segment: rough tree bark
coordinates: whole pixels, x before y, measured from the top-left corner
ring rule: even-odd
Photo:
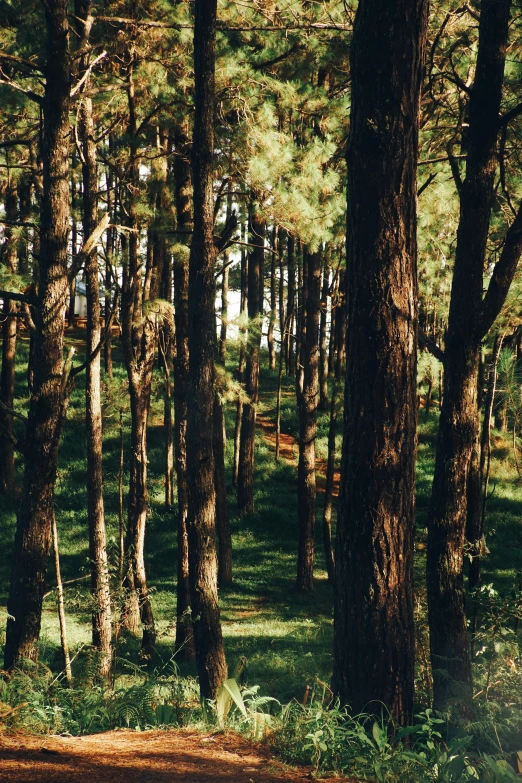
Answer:
[[[64,319],[69,286],[67,271],[69,212],[70,68],[68,46],[69,25],[67,16],[68,0],[49,0],[45,9],[47,65],[43,109],[44,124],[42,149],[43,181],[40,228],[39,285],[33,316],[36,328],[34,335],[34,375],[26,433],[25,469],[22,496],[17,518],[8,606],[9,617],[7,625],[4,665],[7,670],[23,658],[37,659],[43,597],[51,541],[58,448],[65,409],[62,373],[64,369],[63,354]]]
[[[189,360],[188,333],[189,323],[188,298],[189,276],[188,255],[189,251],[188,246],[185,251],[178,251],[174,258],[175,344],[174,379],[175,444],[176,476],[177,480],[178,514],[177,544],[178,548],[177,580],[176,648],[178,658],[183,661],[194,657],[194,644],[190,613],[189,559],[187,518],[188,514],[187,465],[187,426],[188,404]],[[188,131],[185,124],[176,129],[174,137],[175,147],[174,180],[177,228],[180,233],[180,243],[184,243],[186,235],[182,232],[190,231],[192,226],[191,183]]]
[[[413,572],[413,534],[415,521],[416,387],[417,318],[416,303],[416,176],[419,102],[428,10],[427,0],[360,0],[355,21],[351,53],[352,95],[348,165],[347,291],[348,295],[347,361],[342,479],[337,529],[334,631],[334,689],[342,704],[349,704],[354,714],[371,709],[381,712],[383,703],[395,720],[403,724],[411,718],[413,703],[414,663]]]
[[[316,492],[315,453],[315,443],[317,428],[317,412],[319,397],[319,339],[321,300],[321,260],[323,255],[319,252],[309,253],[305,247],[307,277],[305,309],[306,331],[301,352],[303,371],[303,388],[297,399],[300,425],[298,474],[298,507],[299,533],[296,588],[299,592],[313,590],[313,570],[315,554]]]
[[[189,398],[194,403],[189,406],[187,424],[187,477],[188,499],[189,576],[196,660],[202,699],[215,698],[218,689],[227,678],[227,669],[221,628],[217,589],[216,538],[215,524],[216,502],[214,478],[213,431],[214,387],[214,362],[216,354],[215,291],[215,250],[213,236],[213,173],[215,69],[217,0],[196,0],[194,37],[195,107],[192,155],[194,230],[190,254],[189,274]]]
[[[444,710],[453,696],[460,700],[471,697],[471,668],[464,598],[463,553],[467,514],[467,489],[471,458],[478,428],[477,391],[481,343],[498,314],[508,292],[520,255],[522,243],[522,205],[507,233],[501,256],[494,269],[487,292],[483,299],[483,278],[497,164],[497,138],[502,125],[499,115],[509,28],[510,0],[482,0],[477,61],[469,105],[468,147],[465,180],[459,185],[460,213],[447,334],[445,344],[444,383],[431,505],[428,520],[427,578],[429,617],[435,708]]]
[[[92,624],[92,636],[93,646],[100,651],[99,675],[107,678],[110,674],[112,652],[111,648],[112,628],[110,591],[103,495],[102,447],[103,443],[100,377],[101,373],[101,353],[98,349],[101,338],[101,312],[99,286],[98,254],[95,247],[86,260],[85,267],[87,298],[87,329],[86,352],[87,356],[95,355],[86,368],[86,421],[87,443],[87,508],[89,532],[89,553],[91,572],[91,590],[93,601]],[[89,237],[96,227],[98,220],[97,196],[98,186],[95,133],[92,110],[92,100],[86,92],[90,82],[87,77],[82,93],[78,116],[78,137],[82,148],[83,214],[82,219],[84,234]],[[92,21],[90,0],[76,0],[75,9],[80,45],[85,47],[89,40]],[[89,66],[89,54],[81,57],[80,74],[84,74]]]

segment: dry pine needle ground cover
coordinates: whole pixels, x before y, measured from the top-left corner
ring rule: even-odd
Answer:
[[[262,748],[254,747],[239,736],[231,733],[211,735],[188,731],[160,731],[138,732],[122,730],[77,738],[56,736],[40,737],[20,733],[0,735],[0,781],[7,783],[180,783],[273,783],[280,781],[300,783],[312,777],[310,768],[290,770],[272,759]]]

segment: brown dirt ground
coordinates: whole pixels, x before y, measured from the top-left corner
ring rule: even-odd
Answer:
[[[299,449],[297,441],[292,435],[285,433],[280,433],[280,456],[291,464],[295,465],[297,470],[297,465]],[[276,440],[275,424],[270,417],[264,414],[257,414],[256,421],[262,431],[267,442],[268,442],[275,454]],[[326,460],[317,458],[316,466],[317,493],[325,493],[326,475]],[[340,469],[335,469],[334,476],[333,496],[338,498],[340,478]]]
[[[248,783],[302,783],[313,776],[310,768],[290,769],[275,761],[262,748],[254,747],[241,737],[232,733],[205,735],[192,731],[161,731],[137,732],[120,730],[80,738],[52,736],[38,737],[20,732],[0,735],[0,781],[7,783]]]

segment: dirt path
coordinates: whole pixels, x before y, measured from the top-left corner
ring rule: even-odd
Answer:
[[[288,462],[297,468],[299,449],[298,443],[295,437],[287,433],[280,432],[280,456]],[[276,442],[276,431],[275,422],[269,415],[257,413],[256,422],[263,432],[265,439],[275,454]],[[325,493],[327,459],[316,458],[316,469],[317,493]],[[337,498],[339,493],[340,473],[340,469],[336,468],[334,472],[334,477],[333,496]]]
[[[269,757],[262,749],[255,748],[237,735],[227,734],[206,735],[189,731],[152,731],[148,732],[115,731],[107,733],[77,738],[38,737],[21,734],[0,736],[0,781],[7,783],[248,783],[302,783],[311,777],[311,769],[289,770]]]

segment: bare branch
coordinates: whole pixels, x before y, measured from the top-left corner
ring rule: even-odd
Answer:
[[[69,284],[71,284],[80,270],[85,261],[93,250],[104,232],[108,227],[110,223],[110,217],[106,212],[101,220],[83,245],[71,267],[68,274]]]
[[[482,314],[479,326],[479,335],[483,338],[488,332],[503,307],[518,265],[522,251],[522,200],[515,218],[508,230],[500,258],[495,266],[487,291],[482,304]]]
[[[103,51],[100,55],[93,60],[85,71],[80,80],[71,90],[70,95],[72,97],[78,92],[89,77],[90,73],[97,63],[101,61],[107,55],[107,51]]]

